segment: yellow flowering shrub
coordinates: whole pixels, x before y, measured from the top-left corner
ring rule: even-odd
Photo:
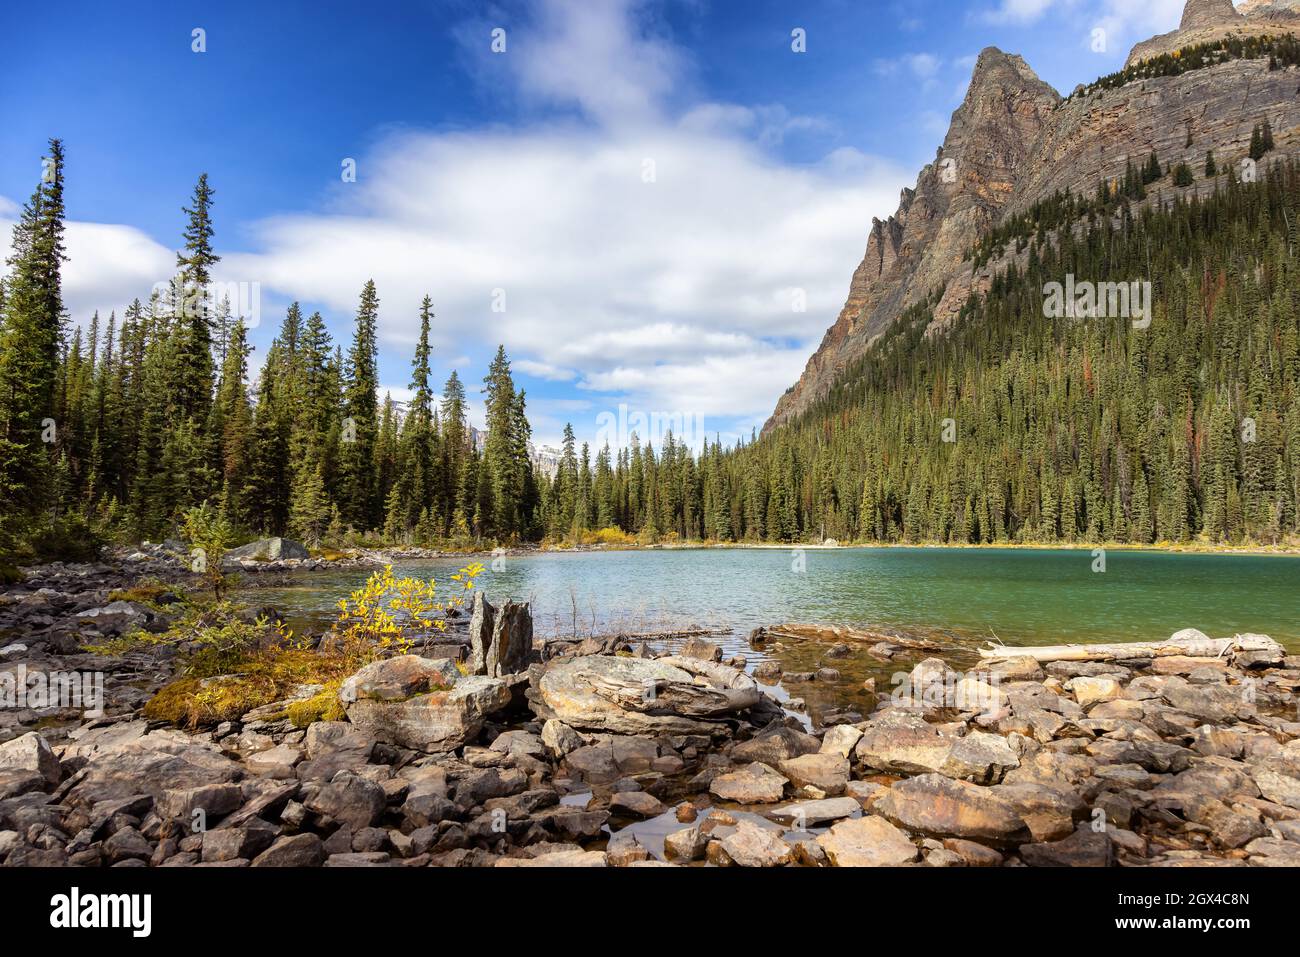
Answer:
[[[473,589],[475,578],[484,571],[484,565],[476,562],[462,568],[450,578],[454,583],[450,597],[441,600],[437,595],[437,584],[435,579],[396,578],[390,565],[373,573],[362,587],[338,602],[338,614],[333,628],[346,657],[367,661],[379,650],[393,650],[400,654],[410,653],[415,633],[446,630],[448,611],[463,606],[465,593]]]
[[[318,651],[279,622],[249,625],[235,619],[233,607],[223,604],[205,618],[187,623],[183,631],[199,648],[191,653],[177,678],[165,686],[144,706],[145,717],[196,727],[237,719],[250,710],[298,694],[304,685],[319,685],[317,693],[288,702],[284,716],[300,728],[318,720],[338,720],[343,714],[337,691],[347,676],[386,652],[409,653],[418,634],[446,630],[448,611],[461,607],[485,566],[475,562],[451,576],[450,596],[439,599],[436,581],[396,577],[389,566],[372,574],[363,586],[338,603],[334,642],[325,642]]]

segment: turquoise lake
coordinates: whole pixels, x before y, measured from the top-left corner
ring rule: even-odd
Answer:
[[[1188,554],[1123,550],[1107,551],[1104,572],[1096,572],[1091,550],[892,548],[817,549],[684,549],[530,554],[481,559],[487,568],[478,582],[493,603],[508,598],[532,601],[539,635],[645,632],[696,625],[733,631],[722,644],[740,649],[751,628],[783,622],[830,623],[944,634],[965,643],[996,636],[1009,645],[1164,638],[1184,627],[1195,627],[1216,638],[1246,631],[1266,634],[1300,651],[1300,556]],[[297,619],[320,626],[331,617],[336,601],[365,580],[372,568],[307,573],[255,590],[257,602],[273,605]],[[441,583],[469,558],[397,562],[397,574],[436,578]]]

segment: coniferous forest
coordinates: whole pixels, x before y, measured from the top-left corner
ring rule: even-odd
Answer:
[[[187,510],[205,502],[241,533],[289,535],[315,545],[359,542],[467,547],[533,542],[631,541],[859,541],[975,543],[1284,543],[1300,529],[1300,170],[1278,162],[1247,183],[1206,157],[1214,195],[1152,204],[1124,183],[1100,184],[1096,200],[1057,196],[1000,228],[971,257],[1007,264],[941,335],[929,330],[934,300],[918,303],[797,422],[730,447],[711,441],[695,452],[672,438],[622,449],[578,447],[571,428],[554,478],[533,468],[525,393],[515,385],[502,347],[482,379],[487,431],[479,449],[466,419],[466,384],[455,372],[439,387],[431,377],[433,302],[425,297],[410,375],[412,402],[400,409],[379,392],[376,337],[383,292],[368,281],[360,291],[351,335],[336,342],[321,316],[290,305],[255,381],[250,381],[250,348],[243,318],[203,294],[217,261],[216,188],[202,175],[186,207],[171,290],[135,300],[121,315],[68,316],[62,298],[65,154],[52,139],[42,179],[21,212],[0,294],[0,552],[13,561],[76,556],[105,544],[175,535]],[[1152,323],[1142,330],[1121,319],[1045,318],[1043,286],[1068,274],[1100,281],[1152,283]],[[1165,169],[1154,158],[1141,183],[1192,174]]]

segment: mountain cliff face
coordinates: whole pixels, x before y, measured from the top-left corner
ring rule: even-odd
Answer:
[[[931,294],[939,294],[933,329],[943,329],[972,291],[983,288],[996,265],[974,272],[964,255],[982,231],[1061,189],[1090,196],[1101,180],[1121,177],[1130,159],[1141,164],[1154,149],[1162,162],[1203,168],[1207,151],[1232,164],[1245,156],[1254,125],[1268,119],[1280,154],[1300,145],[1300,101],[1296,69],[1269,70],[1268,60],[1233,60],[1179,75],[1136,80],[1118,88],[1076,93],[1065,100],[1035,75],[1022,58],[989,47],[980,54],[964,103],[953,113],[950,129],[934,161],[921,170],[914,189],[903,189],[897,212],[885,221],[873,220],[864,258],[853,274],[846,303],[797,383],[780,398],[764,432],[798,415],[828,390],[843,368],[866,351],[874,339],[909,306]],[[1129,62],[1166,51],[1150,44],[1168,41],[1174,50],[1243,30],[1242,25],[1270,24],[1262,33],[1300,32],[1300,16],[1292,9],[1300,0],[1259,0],[1245,18],[1226,0],[1189,0],[1179,30],[1136,46]],[[1193,190],[1213,188],[1199,174]],[[1169,177],[1152,189],[1173,192]]]
[[[979,55],[964,102],[953,115],[949,131],[933,162],[923,168],[913,189],[903,189],[897,211],[884,222],[874,218],[864,258],[853,275],[846,303],[796,386],[782,397],[766,429],[796,414],[827,389],[844,365],[863,353],[868,344],[909,305],[947,283],[953,268],[982,230],[992,225],[1013,191],[1027,154],[1061,99],[1056,91],[1037,77],[1023,59],[990,47]]]

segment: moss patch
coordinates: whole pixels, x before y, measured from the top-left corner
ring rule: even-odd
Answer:
[[[129,601],[143,604],[156,605],[159,598],[170,592],[176,594],[179,590],[159,583],[142,583],[128,588],[111,591],[108,596],[108,601]]]
[[[209,726],[238,719],[250,710],[288,698],[301,684],[323,684],[325,689],[312,698],[290,705],[285,715],[302,727],[326,714],[335,715],[330,699],[336,704],[338,688],[344,677],[345,664],[336,658],[298,649],[270,649],[242,659],[237,668],[218,674],[204,675],[192,672],[167,684],[145,705],[144,716],[151,720],[164,721],[193,728]]]

